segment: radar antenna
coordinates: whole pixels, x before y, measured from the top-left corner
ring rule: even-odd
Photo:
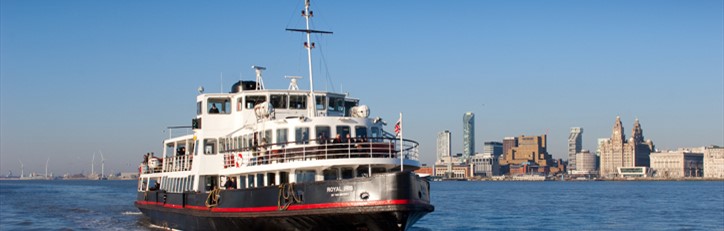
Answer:
[[[310,18],[313,17],[313,13],[310,9],[310,0],[305,0],[305,7],[302,12],[302,16],[305,17],[306,25],[306,29],[291,29],[287,28],[286,31],[301,32],[306,33],[306,42],[304,42],[304,46],[307,51],[308,57],[308,64],[310,84],[310,100],[311,106],[307,107],[310,109],[309,113],[310,118],[316,116],[316,98],[314,94],[312,64],[311,53],[311,49],[315,47],[315,45],[310,38],[312,33],[325,34],[331,34],[333,33],[328,31],[312,30],[309,26],[310,22]]]
[[[299,90],[299,88],[297,83],[298,81],[296,80],[303,78],[300,76],[285,76],[285,78],[290,79],[290,84],[288,90]]]
[[[262,75],[262,71],[267,69],[265,67],[257,66],[252,66],[253,69],[255,69],[256,75],[256,90],[261,90],[265,89],[264,87]]]

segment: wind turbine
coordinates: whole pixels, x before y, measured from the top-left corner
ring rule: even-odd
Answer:
[[[23,178],[24,174],[24,166],[21,160],[19,160],[21,167],[21,171],[20,178]]]
[[[102,155],[102,151],[99,150],[99,152],[101,156],[101,164],[102,162],[101,170],[101,174],[100,179],[103,179],[105,175],[104,172],[104,159],[105,161],[103,154]]]
[[[48,173],[48,169],[49,159],[50,159],[49,157],[46,161],[45,170],[45,176],[47,180],[49,178]]]

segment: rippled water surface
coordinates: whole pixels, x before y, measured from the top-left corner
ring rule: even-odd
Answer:
[[[412,230],[642,230],[724,230],[724,182],[695,182],[431,182],[432,200],[436,210],[419,221]],[[0,181],[0,230],[150,230],[148,220],[137,211],[132,202],[135,198],[136,181]]]

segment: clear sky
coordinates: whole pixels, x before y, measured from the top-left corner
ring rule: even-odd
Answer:
[[[399,112],[404,112],[404,137],[420,141],[423,163],[434,163],[436,133],[445,130],[452,131],[454,153],[462,152],[462,116],[467,110],[476,113],[476,150],[482,150],[483,141],[499,141],[508,136],[549,134],[549,152],[556,158],[566,158],[569,127],[584,127],[583,148],[595,150],[597,137],[610,137],[615,117],[620,114],[628,138],[635,118],[640,118],[646,139],[652,139],[659,149],[724,144],[724,0],[555,1],[405,1],[312,1],[314,28],[335,33],[315,38],[315,88],[347,92],[371,107],[371,113],[393,123]],[[0,0],[0,173],[19,172],[19,160],[24,162],[26,171],[44,172],[45,159],[50,158],[50,171],[56,174],[89,172],[92,154],[103,151],[107,171],[134,171],[145,152],[161,152],[165,126],[188,125],[195,114],[196,87],[204,86],[208,92],[228,91],[233,81],[255,77],[251,65],[266,66],[265,81],[267,88],[287,89],[286,75],[307,75],[302,33],[285,32],[284,28],[303,28],[302,1],[64,1]],[[299,87],[308,89],[308,80],[302,80]]]

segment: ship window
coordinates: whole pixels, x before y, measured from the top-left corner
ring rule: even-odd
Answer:
[[[258,174],[257,173],[256,180],[256,185],[257,187],[261,187],[265,186],[264,183],[264,174],[260,174],[262,173]]]
[[[277,185],[276,184],[276,174],[274,173],[267,173],[266,176],[268,180],[268,184],[267,186]]]
[[[326,181],[329,180],[337,180],[338,178],[338,173],[337,169],[327,169],[323,171],[324,180]]]
[[[301,171],[303,170],[299,170],[297,171],[296,172],[296,181],[297,183],[314,182],[315,180],[315,171],[313,170],[307,170]]]
[[[247,188],[246,181],[246,176],[239,176],[239,180],[236,182],[238,182],[237,184],[239,185],[239,189],[243,189]]]
[[[309,128],[307,127],[297,127],[295,130],[295,140],[297,144],[307,144],[309,141]]]
[[[330,127],[328,126],[316,126],[315,129],[317,136],[316,141],[321,144],[325,143],[329,140],[330,136]]]
[[[307,96],[303,95],[290,95],[289,98],[289,108],[292,109],[306,109],[307,105]]]
[[[273,141],[272,136],[272,130],[270,129],[266,130],[265,130],[263,134],[262,140],[266,142],[265,145],[267,145],[271,143]]]
[[[367,127],[363,126],[356,126],[355,129],[355,137],[358,139],[362,139],[362,138],[366,139],[368,137],[367,132]],[[357,141],[360,142],[360,140]]]
[[[255,105],[259,104],[266,101],[266,96],[262,95],[248,95],[250,96],[246,96],[245,102],[246,107],[244,108],[249,109],[253,109]]]
[[[284,128],[286,129],[277,129],[276,132],[276,144],[280,145],[284,145],[287,143],[288,137],[288,129]]]
[[[348,142],[347,137],[348,134],[351,138],[350,129],[350,127],[348,126],[337,126],[336,129],[336,134],[337,134],[341,137],[341,141],[344,142]]]
[[[216,154],[216,139],[204,139],[204,153],[207,154]]]
[[[197,115],[201,115],[203,110],[202,109],[202,102],[197,102]]]
[[[330,97],[329,100],[328,110],[330,111],[343,112],[344,112],[344,98],[336,97]]]
[[[371,137],[373,141],[380,141],[377,138],[381,137],[381,132],[379,128],[377,127],[372,127],[371,130]]]
[[[319,110],[324,110],[325,108],[326,102],[326,97],[324,96],[316,96],[315,99],[316,97],[315,103],[316,101],[316,109]]]
[[[285,95],[271,95],[270,97],[270,101],[274,109],[286,109],[287,107],[287,96]]]
[[[353,169],[348,168],[344,168],[342,171],[342,179],[349,179],[354,178],[353,171]]]
[[[242,110],[243,102],[242,103],[243,99],[244,98],[240,97],[238,98],[237,99],[237,104],[236,109],[237,111],[241,111]]]
[[[248,188],[254,188],[255,176],[256,175],[249,175],[248,178]]]
[[[280,180],[280,184],[289,183],[289,174],[286,172],[281,172],[279,173],[280,177],[279,175]]]
[[[229,98],[209,98],[208,100],[208,104],[207,106],[209,114],[229,114],[231,111],[231,104]]]
[[[226,146],[227,144],[227,140],[225,138],[221,138],[217,141],[219,141],[219,152],[225,152],[227,148]]]
[[[188,176],[187,192],[188,191],[192,191],[193,189],[194,177],[192,176]]]
[[[196,142],[194,146],[194,155],[198,155],[199,151],[195,148],[199,147],[198,142],[199,144],[199,140],[196,140]]]

